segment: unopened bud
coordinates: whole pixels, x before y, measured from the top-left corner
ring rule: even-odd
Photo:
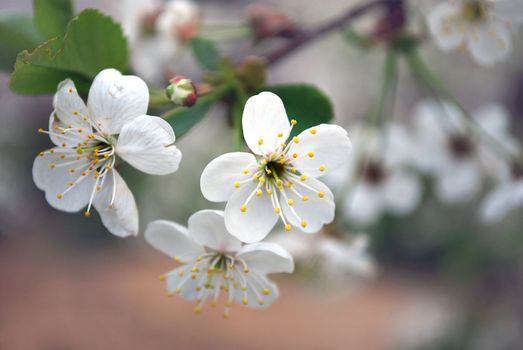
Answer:
[[[238,78],[248,90],[256,90],[260,88],[265,84],[267,76],[267,63],[265,59],[252,56],[248,56],[241,62],[236,71],[236,74]]]
[[[166,90],[167,97],[176,105],[189,107],[195,104],[197,98],[197,94],[195,86],[191,80],[183,76],[177,76],[170,80],[170,84]]]

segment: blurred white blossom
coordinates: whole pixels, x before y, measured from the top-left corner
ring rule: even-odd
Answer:
[[[496,153],[496,147],[501,147],[510,154],[517,153],[518,143],[509,133],[507,112],[500,106],[493,104],[487,105],[477,111],[469,118],[456,106],[452,103],[427,99],[421,102],[416,106],[413,117],[416,128],[416,152],[415,163],[420,170],[435,177],[436,194],[442,202],[450,204],[463,203],[476,197],[480,192],[484,178],[488,176],[497,176],[505,164],[505,160]]]
[[[368,225],[379,219],[383,213],[389,213],[399,215],[408,215],[418,206],[422,192],[422,187],[418,176],[407,167],[412,161],[412,153],[413,147],[411,135],[407,133],[402,125],[394,123],[380,129],[361,125],[350,127],[350,135],[354,142],[354,149],[353,154],[347,166],[329,176],[327,183],[342,194],[344,213],[348,221],[360,225]]]
[[[166,3],[158,0],[146,0],[142,1],[132,0],[124,0],[122,4],[123,26],[125,32],[129,39],[132,50],[132,64],[137,73],[149,82],[162,83],[168,75],[168,71],[172,66],[178,56],[183,52],[188,41],[198,33],[200,21],[200,11],[198,6],[190,0],[171,0]]]
[[[321,233],[306,236],[294,234],[274,234],[269,240],[285,248],[293,257],[296,263],[307,271],[316,269],[320,276],[332,280],[336,280],[342,277],[351,277],[370,278],[375,276],[377,272],[377,267],[374,260],[368,251],[369,239],[366,234],[359,234],[355,235],[350,239],[344,239],[338,238]]]
[[[491,66],[508,58],[513,48],[511,30],[523,21],[523,1],[519,0],[446,0],[438,3],[428,15],[428,24],[438,46],[443,50],[447,51],[460,48],[470,53],[475,62],[484,66]]]

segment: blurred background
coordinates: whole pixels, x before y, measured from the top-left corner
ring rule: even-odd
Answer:
[[[503,349],[523,349],[523,218],[517,210],[498,224],[487,225],[478,220],[477,201],[451,206],[441,204],[426,187],[420,207],[406,217],[385,216],[364,230],[369,236],[369,252],[379,271],[373,278],[361,278],[345,274],[329,280],[298,273],[292,276],[276,276],[282,296],[271,308],[261,311],[235,306],[229,319],[222,320],[220,310],[209,307],[200,315],[193,315],[193,305],[176,297],[168,298],[157,276],[173,268],[173,263],[147,245],[142,236],[123,240],[109,234],[96,215],[86,219],[82,214],[67,214],[52,209],[32,181],[31,171],[33,160],[40,150],[50,147],[50,141],[37,133],[37,128],[46,126],[52,109],[52,96],[20,96],[9,91],[7,73],[0,74],[0,350],[39,349],[45,350],[90,349]],[[350,46],[339,33],[333,33],[307,46],[269,69],[269,83],[306,82],[316,85],[332,99],[335,112],[335,123],[347,127],[365,116],[379,90],[383,50],[362,51]],[[216,107],[209,116],[177,143],[184,156],[179,172],[162,178],[142,175],[125,165],[122,169],[139,205],[141,231],[153,219],[168,219],[185,224],[192,213],[202,208],[222,208],[219,204],[207,202],[200,194],[199,177],[206,164],[216,156],[232,149],[232,137],[222,109]],[[444,54],[430,44],[424,46],[421,52],[429,64],[467,109],[474,110],[489,102],[499,102],[510,110],[514,132],[520,137],[523,129],[523,49],[521,37],[515,37],[515,50],[510,60],[491,69],[481,68],[459,53]],[[326,0],[306,3],[299,0],[261,1],[276,6],[301,25],[315,24],[333,16],[357,1]],[[408,118],[414,105],[424,95],[402,65],[394,114],[397,119]],[[241,19],[249,1],[198,1],[205,18],[235,21]],[[98,8],[124,22],[121,1],[77,0],[76,11],[86,7]],[[197,79],[202,74],[186,52],[176,67],[176,72]],[[0,0],[0,10],[31,13],[31,0]],[[225,42],[220,45],[233,56],[263,50],[266,46],[251,48],[249,43],[235,45]],[[412,1],[422,11],[435,3],[430,1]]]

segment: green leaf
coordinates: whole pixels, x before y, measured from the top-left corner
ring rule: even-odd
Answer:
[[[114,68],[122,71],[126,71],[128,54],[127,47],[127,42],[120,25],[110,17],[104,15],[96,10],[88,9],[83,11],[69,23],[63,42],[57,38],[52,39],[38,47],[33,52],[24,51],[18,55],[15,70],[11,77],[10,86],[13,91],[24,94],[38,94],[54,92],[58,83],[66,77],[83,80],[82,83],[89,82],[102,70],[106,68]],[[35,81],[34,73],[38,73],[38,77],[45,77],[45,81]],[[86,92],[86,85],[82,84],[77,89],[82,92]]]
[[[43,36],[47,39],[55,37],[63,37],[66,31],[67,25],[73,16],[73,6],[71,0],[33,0],[34,14],[34,20],[36,27]]]
[[[169,122],[173,128],[177,139],[182,137],[205,117],[213,105],[219,101],[226,93],[228,93],[230,88],[226,86],[219,88],[210,94],[199,98],[196,104],[191,107],[178,107],[160,116]]]
[[[196,37],[191,40],[191,47],[194,55],[199,64],[204,68],[211,71],[217,71],[220,67],[220,59],[221,59],[219,51],[214,42],[200,37]]]
[[[12,71],[18,54],[21,50],[34,49],[42,40],[42,39],[34,26],[32,18],[29,16],[4,12],[0,14],[0,69],[6,71]]]
[[[304,130],[322,123],[327,123],[332,120],[334,115],[332,106],[328,97],[315,86],[303,84],[285,84],[283,85],[267,86],[262,89],[264,91],[270,91],[276,94],[282,99],[288,115],[290,119],[296,119],[299,123],[293,127],[291,136],[297,135]]]

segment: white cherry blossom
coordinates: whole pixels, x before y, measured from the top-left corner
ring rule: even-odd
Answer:
[[[360,226],[370,225],[378,220],[382,215],[386,213],[402,216],[412,213],[419,204],[423,189],[419,178],[408,166],[413,157],[412,151],[413,147],[412,138],[401,124],[393,123],[382,128],[377,128],[361,125],[351,127],[351,137],[354,141],[354,155],[345,167],[328,178],[327,183],[335,190],[341,192],[343,204],[343,212],[348,222]]]
[[[133,76],[124,76],[114,69],[106,69],[99,73],[94,80],[89,92],[87,105],[83,102],[72,81],[68,79],[60,83],[53,101],[54,110],[50,117],[48,132],[40,128],[39,133],[48,134],[55,147],[40,153],[33,164],[33,179],[38,188],[45,191],[47,201],[55,208],[67,212],[76,212],[87,206],[85,216],[91,216],[91,207],[95,207],[99,213],[104,224],[111,233],[123,237],[138,234],[138,215],[134,197],[115,167],[119,158],[145,173],[156,175],[165,175],[176,171],[181,159],[181,152],[174,146],[175,136],[170,124],[160,118],[146,115],[149,98],[148,88],[140,78]]]
[[[195,300],[197,304],[195,312],[199,314],[207,300],[211,300],[212,305],[216,305],[221,294],[225,294],[226,304],[223,316],[227,318],[234,301],[248,307],[263,308],[270,306],[279,296],[277,285],[267,278],[267,274],[278,273],[293,273],[294,263],[291,255],[284,249],[275,243],[263,242],[244,245],[226,230],[223,211],[203,210],[192,215],[188,221],[188,228],[173,222],[162,220],[151,222],[145,231],[145,238],[154,247],[183,265],[159,277],[165,282],[169,296],[177,294],[188,300]]]
[[[428,24],[438,46],[443,50],[447,51],[459,48],[468,51],[476,62],[484,66],[492,66],[501,61],[506,60],[512,51],[513,45],[511,37],[511,29],[523,21],[523,2],[519,0],[445,0],[436,5],[428,16]]]
[[[377,268],[374,260],[368,251],[369,239],[366,234],[355,234],[352,239],[343,239],[320,233],[316,235],[308,235],[304,238],[294,234],[280,234],[270,237],[270,241],[280,245],[292,255],[296,264],[307,271],[311,270],[315,270],[319,273],[318,277],[324,278],[335,281],[342,277],[353,277],[370,278],[376,275]]]
[[[187,43],[198,32],[200,24],[200,9],[194,2],[185,0],[171,0],[167,2],[156,0],[124,0],[120,9],[123,19],[123,26],[132,48],[132,65],[138,74],[148,81],[159,83],[165,82],[168,71],[173,69],[172,63],[183,53]]]
[[[500,174],[497,185],[483,200],[481,207],[481,217],[484,222],[493,223],[498,222],[510,212],[513,208],[523,206],[523,166],[520,164],[513,164],[507,166]]]
[[[506,112],[501,106],[494,104],[487,105],[474,113],[471,117],[474,121],[468,120],[462,111],[454,105],[444,101],[424,100],[417,105],[413,116],[416,127],[416,156],[415,163],[420,170],[435,177],[436,194],[442,202],[450,204],[463,203],[476,197],[481,189],[485,176],[497,176],[506,161],[496,152],[496,147],[501,147],[509,154],[517,152],[518,142],[508,132],[508,120]],[[473,127],[471,123],[476,123],[478,127]],[[479,133],[479,127],[484,133]]]
[[[244,138],[252,153],[239,152],[227,153],[211,161],[203,171],[200,182],[203,195],[210,201],[219,202],[227,201],[225,212],[225,220],[228,230],[235,236],[244,242],[251,243],[263,239],[281,217],[285,230],[289,231],[295,226],[308,233],[318,232],[324,224],[329,223],[334,219],[334,202],[332,192],[323,183],[316,179],[341,165],[348,159],[351,146],[346,130],[338,126],[323,124],[307,129],[288,140],[296,120],[289,121],[282,101],[275,93],[263,92],[247,100],[242,121]]]

